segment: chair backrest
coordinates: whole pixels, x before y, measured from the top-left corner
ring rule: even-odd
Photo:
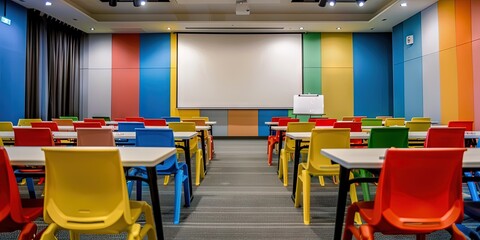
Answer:
[[[465,149],[415,149],[387,149],[378,184],[373,211],[373,218],[371,222],[388,226],[394,225],[398,229],[408,230],[440,227],[444,228],[463,218],[462,173],[462,160]],[[426,174],[425,169],[436,174]]]
[[[333,128],[329,129],[313,129],[312,134],[310,140],[310,144],[308,152],[307,169],[312,172],[317,171],[322,167],[332,165],[331,161],[320,153],[321,149],[334,148],[350,148],[350,129],[346,128]]]
[[[365,118],[361,119],[362,126],[380,126],[384,125],[382,123],[382,119],[370,118]]]
[[[373,128],[370,132],[370,136],[368,142],[368,148],[388,148],[392,147],[401,148],[408,148],[408,128],[404,127],[390,127],[388,128]]]
[[[31,124],[32,128],[49,128],[52,132],[55,131],[59,131],[59,129],[57,123],[52,121],[44,121],[42,122],[32,122]]]
[[[287,126],[287,132],[311,132],[315,127],[315,123],[311,122],[289,122]],[[285,148],[294,149],[295,147],[295,141],[289,138],[286,138]]]
[[[58,118],[63,119],[70,119],[74,121],[78,121],[78,117],[76,116],[61,116]]]
[[[4,146],[3,140],[4,139],[0,138],[0,146]]]
[[[437,128],[430,128],[427,133],[427,137],[426,137],[424,146],[427,147],[465,147],[465,140],[464,142],[465,134],[465,128],[459,127],[439,127]]]
[[[13,144],[16,146],[54,146],[54,142],[52,133],[49,128],[14,128],[15,143]]]
[[[42,122],[42,119],[37,118],[35,119],[19,119],[18,122],[17,126],[31,126],[31,122]]]
[[[110,121],[112,119],[110,117],[106,116],[92,116],[93,119],[102,119],[106,121]]]
[[[413,117],[412,116],[411,121],[422,121],[431,122],[431,118],[429,117]]]
[[[167,126],[167,123],[165,119],[145,119],[144,122],[145,126]]]
[[[299,122],[300,120],[301,119],[289,118],[281,118],[280,120],[279,118],[278,125],[279,126],[286,126],[289,124],[287,123],[294,122]]]
[[[173,130],[169,129],[149,129],[146,128],[142,129],[136,129],[136,147],[175,147],[175,143],[174,139]],[[178,169],[177,163],[177,156],[173,155],[163,162],[156,167],[157,171],[160,170],[168,170],[173,168]]]
[[[342,121],[353,121],[354,120],[354,116],[343,116],[342,119]]]
[[[448,123],[448,127],[464,127],[466,131],[473,131],[473,121],[451,121]]]
[[[180,117],[170,116],[162,116],[161,118],[166,120],[167,123],[172,122],[179,122],[181,121]]]
[[[386,118],[385,120],[385,124],[383,124],[387,127],[394,126],[405,126],[405,118]]]
[[[123,122],[127,121],[126,118],[114,118],[114,121],[119,122]]]
[[[86,118],[85,118],[84,117],[84,122],[97,122],[101,124],[101,126],[106,126],[106,121],[103,119]]]
[[[58,126],[73,126],[73,120],[71,119],[58,119],[54,118],[53,117],[52,122],[56,122]]]
[[[100,128],[102,127],[100,123],[96,122],[74,122],[73,124],[75,132],[78,128]]]
[[[290,118],[287,116],[275,116],[277,117],[272,117],[271,120],[271,122],[277,122],[280,120],[278,119],[285,118]]]
[[[125,181],[124,171],[117,148],[78,148],[74,147],[62,148],[56,148],[42,148],[45,154],[46,178],[45,189],[44,220],[47,224],[54,222],[64,229],[77,230],[101,230],[109,227],[121,229],[128,225],[133,224],[133,219],[130,212],[130,206]]]
[[[362,119],[367,118],[366,116],[354,116],[352,120],[352,121],[357,122],[362,122]]]
[[[7,153],[4,147],[0,147],[0,232],[8,232],[18,230],[20,226],[16,226],[17,224],[22,223],[26,221],[22,213],[22,208],[19,190],[17,184],[16,178],[13,170]]]
[[[116,146],[113,134],[112,129],[106,128],[78,128],[77,131],[77,146]]]
[[[431,126],[431,122],[427,121],[408,121],[410,122],[406,122],[406,128],[408,128],[410,132],[419,131],[428,131],[428,130]]]
[[[392,118],[392,116],[377,116],[374,118],[381,119],[383,120],[381,121],[383,121],[388,118]]]
[[[138,128],[145,128],[145,124],[142,122],[119,122],[118,125],[118,131],[121,132],[135,132],[135,129]]]
[[[335,128],[349,128],[350,130],[350,132],[362,132],[362,127],[361,129],[362,124],[359,122],[335,122],[333,126]]]
[[[171,129],[175,132],[196,132],[195,123],[191,122],[170,122],[168,125],[170,129]],[[198,148],[198,143],[197,138],[193,138],[189,141],[190,149],[192,150]],[[194,154],[194,151],[191,151],[191,154]]]
[[[191,122],[195,123],[196,126],[205,126],[205,120],[203,119],[184,119],[181,121],[186,122]]]
[[[13,126],[12,122],[0,122],[0,131],[13,131]]]
[[[142,117],[126,117],[126,121],[133,122],[143,122],[144,120],[144,118]]]
[[[323,118],[318,118],[314,120],[315,124],[315,126],[333,126],[336,121],[337,123],[337,119],[332,119],[328,118],[322,119]]]

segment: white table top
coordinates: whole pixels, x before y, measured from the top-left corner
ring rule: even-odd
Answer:
[[[112,148],[119,149],[123,166],[129,167],[132,166],[141,166],[152,167],[158,165],[177,152],[176,148],[172,147],[107,147]],[[45,163],[45,157],[44,152],[40,149],[43,147],[18,147],[8,146],[4,148],[7,150],[11,165],[22,165],[43,166]],[[104,147],[68,147],[71,148],[106,148]],[[56,147],[59,148],[66,148],[64,147]]]
[[[295,140],[300,139],[304,141],[308,141],[310,139],[311,133],[312,132],[286,132],[286,136]],[[350,135],[351,139],[368,139],[371,133],[367,132],[350,132]],[[409,139],[425,139],[427,135],[427,132],[409,132]],[[466,131],[465,134],[465,139],[475,139],[480,138],[480,131]]]
[[[58,126],[59,131],[74,131],[74,126]],[[117,130],[117,127],[115,126],[101,126],[102,128],[106,128],[114,130]],[[32,126],[15,126],[12,128],[32,128]]]
[[[326,157],[348,169],[365,168],[369,168],[373,169],[377,168],[382,168],[383,163],[386,149],[384,148],[353,148],[351,149],[322,149],[321,152]],[[472,168],[480,166],[480,148],[467,148],[467,150],[464,154],[463,161],[463,168]]]
[[[55,139],[76,139],[77,137],[77,132],[63,132],[59,131],[61,132],[52,132],[54,140]],[[113,132],[114,138],[117,139],[135,139],[136,135],[135,136],[135,132]],[[195,132],[174,132],[174,138],[179,139],[190,139],[197,135],[199,133]],[[14,137],[14,132],[12,131],[0,131],[0,138],[9,138],[13,139]]]

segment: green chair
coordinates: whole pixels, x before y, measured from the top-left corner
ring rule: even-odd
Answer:
[[[382,119],[370,118],[365,118],[361,119],[362,126],[380,126],[384,125],[382,123]]]
[[[78,121],[78,117],[76,116],[61,116],[58,118],[63,119],[72,119],[72,121]]]
[[[402,127],[390,127],[386,128],[377,128],[371,129],[370,136],[368,142],[368,148],[388,148],[392,147],[399,148],[408,148],[408,128]],[[364,201],[370,201],[371,198],[368,183],[361,183]],[[360,177],[364,178],[370,175],[366,170],[360,169],[356,177]]]

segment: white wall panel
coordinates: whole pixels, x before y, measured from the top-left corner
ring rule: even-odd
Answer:
[[[112,65],[112,34],[89,34],[88,53],[88,63],[87,68],[102,69],[107,69],[105,68],[111,69]]]
[[[111,116],[111,69],[102,69],[94,70],[90,69],[88,72],[88,85],[87,89],[88,95],[87,116],[83,117],[102,116]]]

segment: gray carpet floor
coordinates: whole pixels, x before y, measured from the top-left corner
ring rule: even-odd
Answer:
[[[312,180],[311,203],[311,224],[307,226],[303,224],[302,208],[294,208],[291,197],[291,174],[288,188],[284,186],[277,176],[276,155],[274,155],[274,165],[268,167],[266,157],[266,140],[252,139],[233,140],[229,139],[215,139],[215,146],[216,156],[207,167],[208,173],[200,186],[193,188],[194,198],[190,208],[181,208],[181,219],[179,225],[173,225],[173,183],[163,187],[163,178],[159,179],[159,184],[165,239],[206,239],[210,240],[241,239],[332,239],[337,198],[338,185],[333,184],[331,179],[326,179],[326,187],[320,187],[316,178]],[[125,235],[91,236],[82,236],[82,239],[125,239]],[[449,239],[449,234],[443,231],[430,234],[427,239]],[[416,239],[411,236],[384,236],[376,233],[376,239]],[[16,239],[18,232],[12,233],[0,233],[0,239]],[[474,228],[480,224],[467,218],[465,222],[468,227]],[[143,199],[149,201],[148,187],[143,187]],[[58,235],[58,239],[68,239],[68,233],[62,230]],[[40,229],[47,227],[41,218],[36,221]],[[21,186],[22,195],[26,196],[25,191]],[[41,193],[40,186],[37,193]]]

